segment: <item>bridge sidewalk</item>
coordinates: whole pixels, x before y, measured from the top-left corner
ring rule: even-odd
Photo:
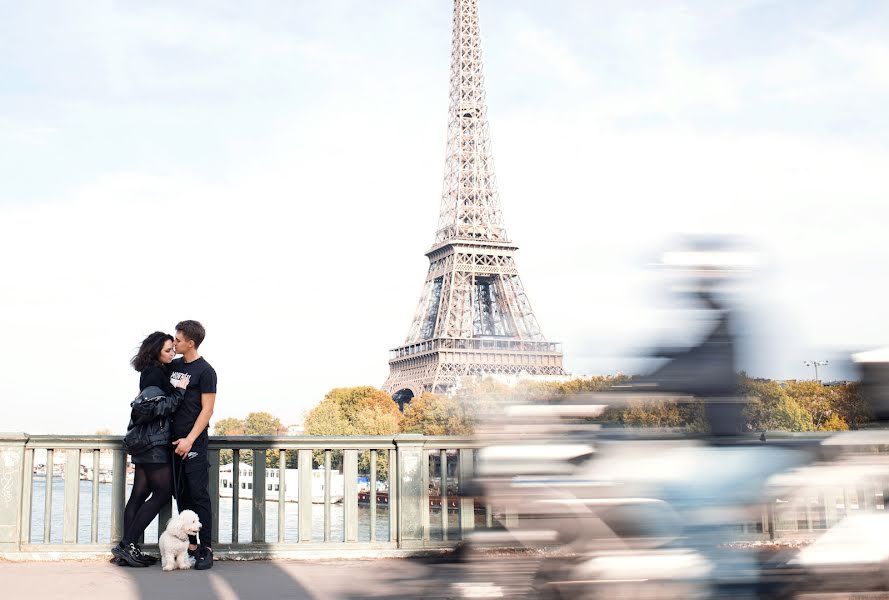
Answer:
[[[418,562],[400,559],[289,561],[279,560],[243,561],[217,561],[210,571],[182,571],[164,572],[157,566],[138,569],[118,566],[105,561],[54,562],[50,563],[0,563],[0,594],[3,598],[32,600],[158,600],[255,600],[274,599],[313,600],[375,598],[417,598],[423,596],[422,585],[428,574],[428,566]]]

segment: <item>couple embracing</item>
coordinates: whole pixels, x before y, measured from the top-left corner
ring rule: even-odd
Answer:
[[[199,353],[198,349],[205,337],[205,328],[197,321],[188,320],[177,323],[175,337],[162,332],[154,332],[145,338],[130,364],[140,373],[139,396],[132,403],[131,417],[125,442],[135,468],[133,488],[125,509],[122,541],[111,550],[119,565],[146,567],[156,563],[158,559],[143,553],[138,543],[145,529],[175,495],[178,511],[192,510],[201,521],[200,545],[196,536],[189,536],[188,554],[195,559],[194,568],[199,570],[212,568],[212,519],[209,486],[208,425],[214,409],[217,381],[216,371]]]

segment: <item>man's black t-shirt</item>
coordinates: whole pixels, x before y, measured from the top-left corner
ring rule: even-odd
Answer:
[[[212,366],[202,357],[187,364],[182,357],[178,357],[170,365],[171,379],[179,379],[186,375],[190,375],[190,379],[182,402],[173,417],[173,433],[176,438],[185,437],[190,433],[202,408],[201,398],[203,393],[216,393],[217,387],[217,375]],[[205,428],[193,445],[205,448],[209,429]]]

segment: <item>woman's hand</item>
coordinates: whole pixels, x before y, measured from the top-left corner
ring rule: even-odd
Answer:
[[[170,383],[176,388],[182,389],[186,389],[189,383],[190,379],[190,375],[186,374],[179,379],[175,379],[171,378]]]

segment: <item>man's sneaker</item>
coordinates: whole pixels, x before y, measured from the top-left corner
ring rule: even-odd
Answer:
[[[211,548],[203,547],[198,549],[199,550],[195,564],[193,568],[196,570],[204,570],[212,568],[213,564],[213,552]]]
[[[132,567],[148,567],[149,565],[141,560],[140,559],[141,554],[134,543],[130,543],[125,546],[122,541],[112,549],[112,554],[120,561]]]

